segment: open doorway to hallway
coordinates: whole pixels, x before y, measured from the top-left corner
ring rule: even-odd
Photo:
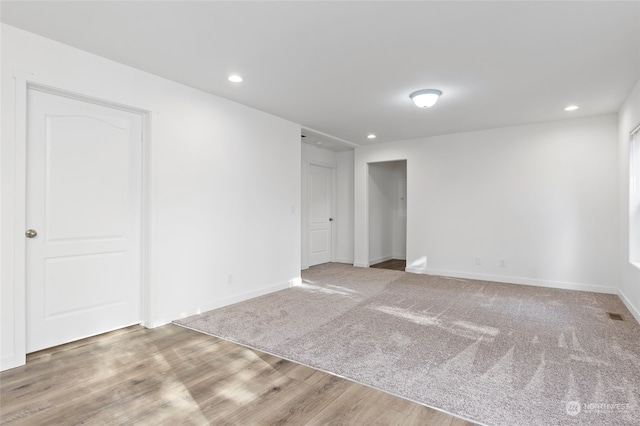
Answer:
[[[407,160],[373,163],[369,163],[369,266],[387,269],[403,270],[406,266],[407,193]]]

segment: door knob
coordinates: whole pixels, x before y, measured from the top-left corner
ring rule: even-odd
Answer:
[[[30,229],[26,231],[25,234],[27,238],[33,238],[37,236],[37,231],[33,229]]]
[[[333,218],[329,218],[329,220],[331,223],[334,219]]]

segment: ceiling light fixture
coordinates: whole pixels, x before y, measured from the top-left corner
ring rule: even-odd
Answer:
[[[428,108],[434,105],[442,94],[441,90],[433,89],[423,89],[411,93],[410,98],[414,101],[415,105],[421,108]]]
[[[569,106],[568,106],[563,109],[566,111],[573,111],[578,109],[580,107],[573,105]]]
[[[374,134],[370,134],[366,137],[369,139],[375,139],[376,137],[376,135]]]
[[[235,74],[229,76],[228,79],[230,82],[239,83],[243,81],[243,78],[240,76]]]

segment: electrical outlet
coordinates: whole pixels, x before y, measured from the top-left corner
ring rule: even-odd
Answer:
[[[506,264],[506,260],[504,259],[500,259],[499,261],[499,265],[500,267],[504,267],[508,266]]]
[[[480,257],[476,257],[475,260],[475,264],[478,265],[482,265],[482,258]]]

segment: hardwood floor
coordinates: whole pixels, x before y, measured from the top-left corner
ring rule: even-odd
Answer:
[[[406,260],[391,259],[387,261],[382,262],[369,266],[372,268],[385,269],[401,271],[405,272],[406,264]]]
[[[311,368],[174,325],[168,325],[154,329],[135,326],[30,354],[27,358],[27,365],[0,373],[0,425],[203,425],[211,424],[240,425],[421,425],[456,426],[473,424],[463,420]]]

